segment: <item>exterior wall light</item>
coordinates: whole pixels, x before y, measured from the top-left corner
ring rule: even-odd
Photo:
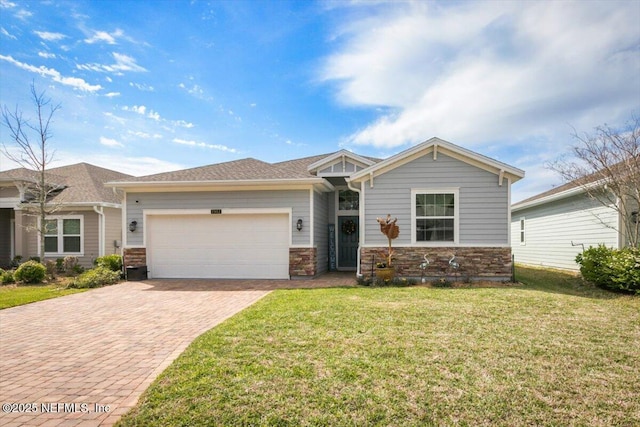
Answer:
[[[138,221],[134,220],[130,222],[129,227],[130,232],[134,232],[136,230],[137,226],[137,222]]]
[[[303,227],[303,221],[302,219],[298,219],[296,225],[296,229],[299,231],[301,231]]]

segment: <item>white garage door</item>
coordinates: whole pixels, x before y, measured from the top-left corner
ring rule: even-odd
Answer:
[[[289,279],[289,217],[285,214],[258,214],[252,215],[153,215],[148,217],[146,226],[148,267],[152,278],[236,278]]]

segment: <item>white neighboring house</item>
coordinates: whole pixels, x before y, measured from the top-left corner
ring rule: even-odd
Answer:
[[[573,181],[512,205],[511,215],[512,252],[516,263],[579,271],[579,266],[575,261],[576,255],[592,246],[601,244],[618,250],[627,244],[624,234],[624,220],[612,205],[605,206],[600,201],[590,198],[580,186]],[[637,207],[629,214],[637,221]]]

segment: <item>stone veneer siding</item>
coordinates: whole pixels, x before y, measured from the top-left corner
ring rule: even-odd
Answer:
[[[316,275],[317,255],[317,248],[289,248],[289,273],[292,278],[299,277],[313,277]]]
[[[146,248],[124,248],[123,262],[125,267],[136,267],[143,266],[147,264],[146,257]]]
[[[420,267],[425,253],[430,263],[429,267],[425,271],[425,277],[445,277],[466,279],[466,278],[503,280],[511,278],[512,265],[511,248],[477,247],[393,247],[394,253],[394,263],[399,277],[412,277],[417,278],[421,277],[422,271]],[[373,247],[371,248],[363,248],[361,254],[361,273],[367,277],[371,276],[372,255],[376,263],[383,261],[380,252],[386,252],[387,247]],[[449,266],[449,261],[454,253],[460,269],[454,270]]]

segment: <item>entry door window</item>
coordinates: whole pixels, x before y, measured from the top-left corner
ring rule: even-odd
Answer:
[[[339,190],[338,199],[338,211],[359,211],[359,195],[355,191],[349,190]]]

